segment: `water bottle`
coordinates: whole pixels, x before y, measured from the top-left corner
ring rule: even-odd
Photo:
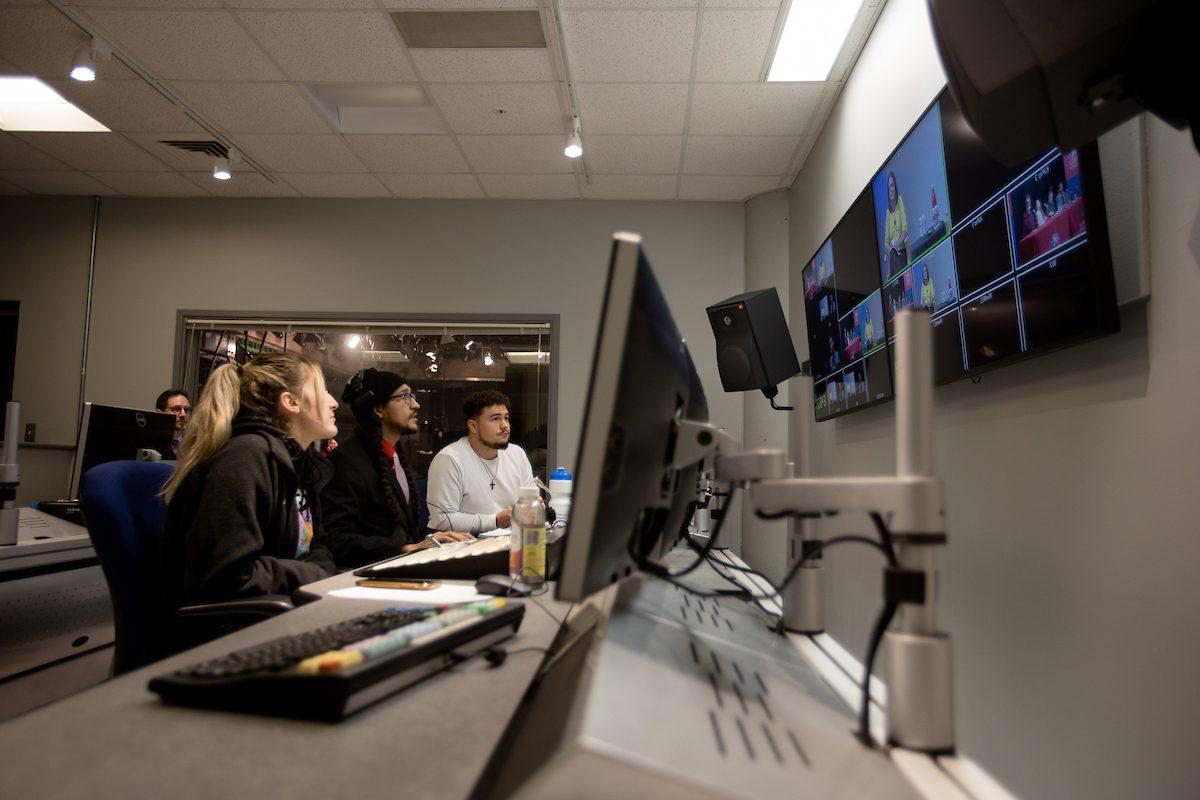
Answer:
[[[542,586],[546,577],[546,509],[537,486],[524,486],[519,489],[518,499],[512,514],[510,552],[510,575],[533,587]]]
[[[556,514],[556,522],[566,523],[569,517],[571,504],[572,474],[560,466],[550,475],[549,490],[551,495],[550,504]]]

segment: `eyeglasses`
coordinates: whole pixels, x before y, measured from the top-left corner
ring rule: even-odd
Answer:
[[[416,400],[415,396],[411,391],[400,393],[389,398],[388,402],[395,400],[399,400],[409,405],[415,404]]]
[[[177,415],[185,413],[190,413],[191,409],[190,406],[168,406],[166,410],[170,413]]]

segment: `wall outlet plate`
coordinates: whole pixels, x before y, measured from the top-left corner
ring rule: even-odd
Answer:
[[[24,427],[24,437],[23,441],[26,443],[34,443],[36,440],[36,423],[26,423]]]

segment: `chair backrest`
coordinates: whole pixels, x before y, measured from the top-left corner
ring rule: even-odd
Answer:
[[[419,506],[419,527],[423,530],[428,524],[430,515],[426,500],[427,496],[427,486],[428,482],[426,478],[419,478],[416,482],[418,494]]]
[[[153,661],[163,644],[157,639],[163,635],[165,595],[161,581],[161,538],[166,510],[164,499],[158,495],[175,468],[171,462],[114,461],[96,466],[84,475],[81,483],[80,500],[87,528],[104,573],[113,603],[116,640],[114,673],[119,674]]]

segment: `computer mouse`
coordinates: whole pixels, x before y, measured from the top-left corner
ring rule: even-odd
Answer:
[[[514,597],[526,597],[531,595],[533,589],[529,585],[519,580],[503,574],[493,574],[480,577],[475,584],[475,590],[481,594]]]

